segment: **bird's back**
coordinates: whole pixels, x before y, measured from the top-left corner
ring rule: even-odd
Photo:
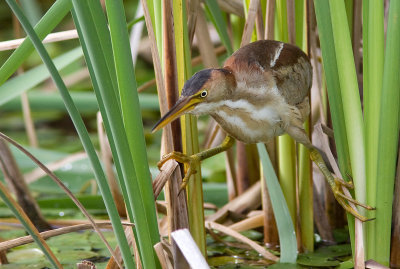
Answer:
[[[289,105],[296,105],[302,103],[305,97],[307,96],[312,84],[312,68],[308,56],[300,49],[296,46],[273,40],[263,40],[251,43],[239,49],[226,60],[225,67],[233,70],[237,80],[245,82],[248,87],[259,87],[263,86],[272,87],[276,86],[281,94]]]

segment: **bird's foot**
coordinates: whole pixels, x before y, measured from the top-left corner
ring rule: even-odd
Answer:
[[[334,178],[335,185],[332,188],[333,193],[337,201],[347,212],[351,214],[356,218],[363,222],[369,221],[374,219],[369,219],[359,213],[352,207],[351,207],[349,203],[351,203],[362,207],[368,210],[376,210],[373,207],[363,204],[356,200],[344,194],[343,190],[342,189],[342,185],[353,190],[354,186],[352,182],[347,182],[342,179],[338,178]]]
[[[185,171],[185,175],[183,179],[179,189],[179,194],[186,187],[190,176],[197,173],[196,167],[200,164],[200,160],[199,156],[195,154],[190,156],[187,155],[181,152],[174,151],[172,152],[167,154],[163,156],[163,157],[157,164],[160,170],[164,163],[171,159],[173,159],[181,163],[187,164],[187,170]]]
[[[368,210],[374,210],[374,208],[363,204],[352,198],[344,194],[342,187],[353,189],[354,187],[352,181],[347,182],[342,179],[333,176],[329,170],[322,156],[318,150],[314,148],[310,150],[310,158],[313,160],[327,180],[331,187],[336,200],[347,212],[351,214],[356,218],[363,222],[371,220],[363,216],[359,213],[354,208],[350,206],[350,203],[360,206]]]

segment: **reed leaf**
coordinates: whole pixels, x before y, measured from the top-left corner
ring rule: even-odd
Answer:
[[[68,13],[72,7],[71,0],[57,0],[41,19],[34,28],[41,41],[53,30]],[[34,51],[34,47],[31,40],[27,37],[22,44],[16,49],[3,65],[0,69],[0,85],[4,83],[18,68],[29,55]]]
[[[82,32],[80,38],[84,43],[88,53],[85,57],[87,61],[91,63],[94,73],[92,80],[96,81],[97,87],[95,87],[97,97],[109,140],[112,147],[113,156],[117,166],[120,166],[120,172],[118,176],[121,185],[125,185],[126,193],[122,190],[124,195],[128,194],[124,198],[126,203],[129,203],[128,210],[133,210],[130,214],[133,218],[135,223],[137,240],[139,247],[143,266],[152,268],[157,267],[157,261],[152,243],[152,235],[150,235],[150,228],[153,224],[146,213],[145,203],[143,201],[140,184],[137,179],[136,172],[124,127],[120,109],[117,98],[118,91],[114,86],[112,79],[115,75],[115,71],[114,62],[112,68],[108,55],[112,56],[110,36],[104,15],[99,2],[95,2],[73,1],[77,19]],[[124,257],[124,263],[128,258],[128,252]],[[129,252],[129,248],[122,251]],[[146,210],[153,210],[149,208]]]
[[[133,220],[133,214],[132,210],[131,205],[128,201],[129,201],[127,190],[125,185],[122,181],[123,175],[121,166],[118,160],[118,155],[116,152],[116,148],[114,140],[109,140],[110,147],[114,161],[114,163],[118,177],[116,178],[118,179],[122,194],[125,201],[126,210],[130,220]],[[107,116],[104,110],[105,110],[103,102],[101,99],[97,99],[97,93],[100,92],[98,83],[96,79],[93,79],[92,82],[93,87],[96,97],[96,101],[100,110],[102,115],[103,123],[105,129],[108,134],[111,133],[109,121],[105,120]],[[78,35],[82,37],[83,35],[82,30],[77,17],[76,13],[73,8],[71,13],[78,32]],[[93,65],[91,61],[86,62],[91,79],[96,77]],[[80,40],[85,57],[85,58],[89,58],[89,53],[86,44],[82,38]]]
[[[84,124],[76,108],[68,91],[51,59],[33,28],[29,23],[24,15],[19,8],[15,0],[6,0],[19,20],[25,31],[29,36],[42,59],[52,76],[52,78],[60,92],[63,98],[65,105],[72,120],[91,163],[94,171],[95,177],[98,183],[103,196],[106,207],[113,225],[117,240],[122,251],[126,248],[129,252],[129,248],[119,216],[115,205],[103,170],[97,155]],[[124,259],[125,265],[129,268],[133,268],[133,262],[129,259]]]
[[[365,166],[364,131],[362,112],[357,80],[355,69],[349,30],[346,19],[344,21],[340,14],[345,14],[345,9],[344,2],[340,1],[329,1],[331,13],[332,28],[334,45],[335,47],[338,75],[342,97],[343,109],[350,156],[352,171],[354,182],[356,199],[362,203],[366,203]],[[362,209],[361,214],[366,213]]]
[[[159,242],[159,236],[157,218],[155,208],[154,198],[151,180],[151,175],[149,169],[146,148],[146,142],[144,137],[143,126],[138,95],[134,69],[132,60],[128,33],[124,9],[122,1],[107,0],[106,5],[111,37],[115,66],[118,84],[119,94],[121,102],[122,116],[129,145],[132,157],[135,167],[136,175],[142,196],[144,206],[148,221],[151,239],[151,244],[154,245]]]
[[[18,76],[14,77],[10,79],[0,86],[0,107],[4,104],[18,96],[22,93],[25,92],[43,82],[51,76],[45,65],[41,65],[31,69]],[[83,55],[82,49],[78,47],[57,57],[53,60],[57,70],[61,70],[69,66],[73,63],[80,59]]]
[[[32,91],[28,93],[28,98],[30,105],[32,111],[60,111],[67,112],[61,97],[58,93],[44,93],[41,91]],[[71,96],[76,106],[81,113],[92,113],[99,110],[97,100],[95,94],[91,92],[71,92]],[[141,94],[139,97],[139,101],[140,105],[143,110],[148,110],[157,111],[159,108],[157,96],[152,94]],[[21,111],[21,99],[17,97],[0,106],[3,111]]]
[[[350,161],[347,144],[347,137],[346,128],[344,120],[344,116],[342,100],[342,95],[340,89],[338,69],[336,61],[336,53],[334,45],[330,10],[328,1],[314,1],[315,6],[315,10],[321,45],[322,60],[324,71],[324,75],[326,79],[329,102],[335,141],[337,151],[339,168],[342,175],[351,175]]]
[[[365,59],[363,63],[366,69],[363,75],[364,82],[368,80],[363,89],[365,138],[367,194],[367,204],[371,206],[376,206],[377,171],[378,157],[378,149],[379,123],[383,75],[384,53],[384,6],[382,1],[368,1],[368,9],[363,10],[368,13],[368,21],[364,21],[363,24],[368,24],[368,35],[363,41],[366,47],[363,51]],[[376,247],[375,237],[376,229],[375,221],[366,224],[367,228],[367,258],[372,257]],[[375,211],[369,211],[367,216],[370,218],[375,218]]]
[[[400,14],[400,1],[391,1],[390,4],[385,55],[382,92],[381,97],[381,106],[379,120],[379,134],[378,139],[379,143],[377,161],[378,162],[376,175],[379,177],[379,184],[377,184],[376,195],[377,208],[376,213],[376,228],[375,241],[380,246],[376,248],[374,259],[380,263],[389,266],[390,250],[391,228],[392,209],[394,185],[394,181],[396,169],[396,159],[398,147],[399,130],[400,86],[400,77],[398,73],[400,69],[400,34],[399,30],[400,24],[399,20]]]
[[[116,149],[115,144],[113,140],[109,140],[110,147],[114,160],[115,167],[118,175],[118,180],[121,180],[123,177],[121,166],[118,160],[118,154],[116,154]],[[107,133],[111,133],[110,127],[109,125],[109,121],[104,119],[103,117],[108,117],[104,111],[104,105],[101,99],[97,99],[96,95],[96,101],[98,105],[99,111],[103,111],[102,115],[104,127]],[[76,13],[73,8],[71,12],[77,31],[79,36],[83,36],[82,30],[78,21]],[[90,76],[91,77],[95,78],[94,68],[91,62],[89,61],[86,62]],[[86,45],[83,39],[81,37],[80,41],[85,57],[88,58],[89,53]],[[119,182],[124,199],[128,199],[127,189],[123,183]],[[129,218],[132,220],[133,218],[131,206],[129,202],[126,202],[125,204]],[[92,83],[95,94],[100,92],[98,82],[93,78]]]
[[[191,57],[187,24],[186,5],[175,0],[173,1],[174,15],[174,27],[176,51],[176,55],[178,86],[179,92],[182,89],[185,81],[192,74],[191,61]],[[187,191],[188,214],[190,231],[202,254],[206,257],[206,243],[204,221],[203,194],[201,171],[201,167],[195,168],[198,172],[189,179]],[[185,115],[182,121],[182,136],[183,152],[186,154],[191,155],[199,152],[198,134],[197,125],[197,120],[195,116]]]
[[[223,43],[227,50],[228,55],[230,55],[233,53],[233,49],[231,43],[227,30],[227,26],[222,14],[222,12],[219,7],[216,1],[212,0],[206,0],[205,10],[208,17],[212,22],[214,25],[221,39],[222,44]]]
[[[263,143],[258,143],[257,147],[261,161],[263,172],[275,217],[276,222],[278,229],[281,254],[280,252],[280,263],[295,263],[297,258],[297,242],[293,224],[287,204],[273,167],[268,154]]]
[[[340,1],[329,1],[334,45],[336,54],[337,69],[342,97],[343,109],[350,157],[355,195],[356,200],[362,203],[366,204],[366,178],[364,132],[364,127],[358,86],[350,37],[347,21],[342,18],[339,14],[345,14],[345,9],[344,2]],[[364,263],[364,247],[361,243],[363,239],[362,225],[358,223],[357,227],[361,229],[355,229],[354,236],[354,252],[354,257],[355,267],[360,266]],[[360,208],[360,214],[365,215],[365,209]],[[353,227],[352,221],[349,221],[349,226]]]
[[[40,20],[41,16],[41,11],[37,0],[20,0],[20,3],[22,11],[27,14],[28,15],[26,15],[29,22],[33,25],[34,25]]]
[[[339,80],[338,68],[336,60],[336,49],[334,45],[334,40],[331,19],[331,15],[329,3],[328,1],[319,1],[315,0],[314,3],[319,35],[321,46],[323,68],[327,86],[327,90],[334,134],[336,148],[338,160],[339,168],[342,175],[351,175],[350,154],[349,155],[348,143],[341,92]],[[348,214],[348,223],[352,245],[354,248],[354,218]]]

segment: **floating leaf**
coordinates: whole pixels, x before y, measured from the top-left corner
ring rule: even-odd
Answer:
[[[308,254],[299,254],[297,261],[298,264],[306,266],[321,267],[327,267],[338,266],[340,263],[340,261],[330,257],[326,257],[312,253]]]

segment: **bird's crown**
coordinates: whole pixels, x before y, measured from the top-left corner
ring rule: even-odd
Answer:
[[[231,74],[232,73],[228,70],[223,68],[217,69],[212,68],[210,69],[205,69],[200,71],[196,73],[188,80],[186,82],[183,87],[181,95],[184,96],[191,96],[195,94],[204,88],[208,82],[210,82],[215,81],[218,77],[222,78],[221,77],[217,75],[223,75],[222,77],[224,77],[229,74]]]
[[[204,69],[194,74],[190,79],[185,82],[181,95],[184,96],[189,96],[193,95],[203,88],[205,84],[211,77],[211,76],[213,69]]]

